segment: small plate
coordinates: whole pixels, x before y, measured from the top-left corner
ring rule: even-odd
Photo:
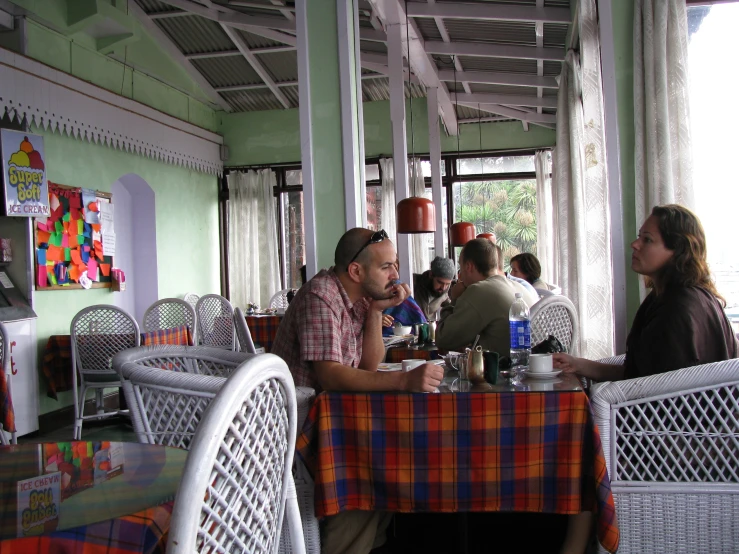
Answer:
[[[561,370],[555,370],[551,372],[542,373],[540,372],[532,372],[529,370],[523,370],[522,372],[527,378],[538,379],[551,379],[555,377],[561,373]]]
[[[402,363],[379,363],[378,366],[378,371],[383,372],[402,371]]]

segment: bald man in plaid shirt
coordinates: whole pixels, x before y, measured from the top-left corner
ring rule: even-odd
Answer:
[[[435,364],[423,364],[408,372],[379,373],[377,368],[385,353],[382,337],[382,311],[401,304],[410,293],[409,286],[398,282],[395,247],[383,230],[376,232],[361,227],[346,232],[337,243],[334,268],[320,272],[301,288],[288,307],[272,347],[272,352],[285,360],[297,386],[313,387],[317,390],[370,392],[382,391],[433,392],[443,379],[443,369]],[[322,525],[322,553],[341,553],[363,554],[385,543],[385,530],[393,515],[384,512],[348,511],[326,518]]]

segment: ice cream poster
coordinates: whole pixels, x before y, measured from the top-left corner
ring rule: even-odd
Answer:
[[[5,129],[0,129],[0,142],[2,154],[3,177],[5,192],[6,216],[23,216],[27,217],[46,216],[50,214],[46,172],[44,158],[43,136]]]
[[[22,537],[42,534],[56,529],[59,516],[59,509],[61,501],[61,472],[57,471],[51,474],[34,477],[17,482],[18,515],[17,526],[17,537]]]

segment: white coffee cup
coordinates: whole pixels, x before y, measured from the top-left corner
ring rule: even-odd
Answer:
[[[401,364],[402,366],[402,370],[405,372],[409,371],[418,366],[427,363],[427,360],[419,359],[405,359],[407,360],[402,360]]]
[[[553,371],[553,358],[551,354],[531,354],[529,357],[529,371],[533,373],[549,373]]]

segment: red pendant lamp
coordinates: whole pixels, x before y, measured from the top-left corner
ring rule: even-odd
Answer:
[[[452,246],[463,246],[471,240],[475,239],[475,225],[469,222],[457,222],[452,225],[450,229]]]
[[[420,197],[410,197],[400,201],[397,205],[396,212],[397,232],[410,234],[425,233],[431,233],[435,232],[435,207],[432,201],[426,198]]]
[[[493,233],[481,233],[476,236],[476,238],[482,238],[490,240],[491,242],[495,244],[496,242],[496,235]]]

